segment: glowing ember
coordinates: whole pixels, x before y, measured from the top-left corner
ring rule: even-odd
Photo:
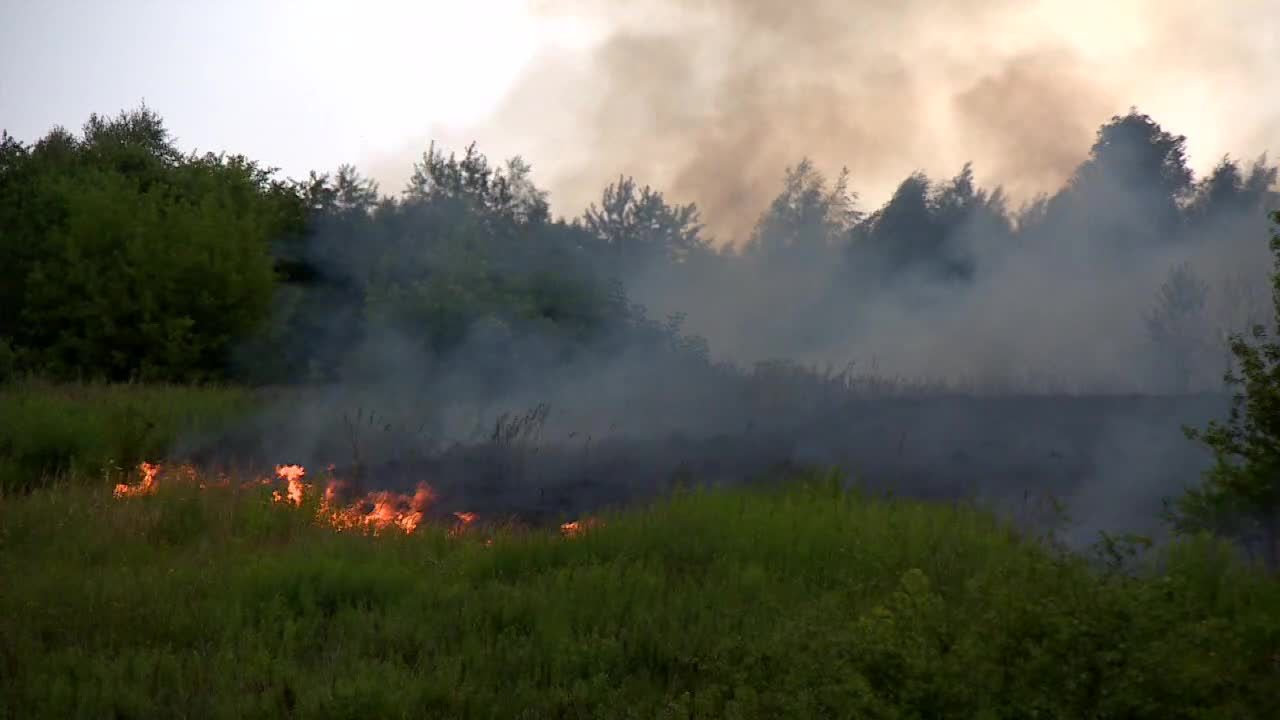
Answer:
[[[561,534],[566,537],[572,538],[580,535],[588,529],[600,525],[599,521],[592,518],[587,518],[580,521],[574,521],[565,523],[560,526]]]
[[[226,489],[230,487],[230,479],[224,474],[219,474],[216,479],[210,482],[202,480],[198,481],[198,487],[202,490],[210,488]],[[193,477],[194,475],[194,469],[192,469]]]
[[[117,498],[136,496],[154,493],[156,486],[156,477],[160,470],[160,465],[143,462],[139,466],[141,480],[134,484],[117,484],[114,489],[113,496]]]
[[[452,537],[457,537],[461,535],[466,531],[467,527],[473,523],[477,517],[476,513],[472,512],[454,512],[453,515],[458,521],[456,525],[448,531],[448,535]]]

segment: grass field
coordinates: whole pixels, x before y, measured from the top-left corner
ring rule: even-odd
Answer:
[[[0,494],[21,492],[58,477],[109,487],[132,473],[140,461],[162,456],[181,434],[211,429],[240,417],[253,407],[254,399],[248,391],[234,387],[127,384],[52,384],[35,381],[0,386]]]
[[[436,527],[370,536],[319,527],[310,511],[269,501],[270,488],[221,490],[163,483],[155,495],[113,499],[108,488],[63,482],[0,500],[0,716],[15,718],[245,718],[249,717],[452,718],[1280,718],[1280,584],[1240,565],[1226,548],[1204,539],[1172,547],[1148,568],[1121,572],[1048,550],[974,509],[860,497],[827,478],[808,478],[771,490],[692,492],[611,517],[576,538],[548,530],[485,529],[482,519],[457,538]]]

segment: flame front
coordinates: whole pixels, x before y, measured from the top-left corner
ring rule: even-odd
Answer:
[[[331,477],[334,467],[329,466],[330,476],[316,509],[316,521],[338,532],[354,530],[374,533],[393,528],[410,535],[421,525],[429,508],[437,499],[429,484],[419,483],[411,495],[389,491],[377,491],[345,503],[342,498],[349,485],[343,481]],[[272,503],[301,508],[314,485],[305,481],[306,469],[301,465],[291,464],[275,466],[275,480],[265,477],[241,483],[239,487],[244,491],[283,480],[285,487],[271,491]],[[116,499],[156,493],[161,465],[143,462],[139,466],[140,480],[136,483],[115,485],[113,495]],[[210,483],[200,478],[194,467],[183,465],[178,467],[178,473],[200,489],[231,487],[230,479],[223,473]],[[474,512],[459,511],[452,513],[457,522],[447,531],[450,537],[459,537],[473,526],[479,516]],[[560,531],[566,537],[575,537],[599,523],[594,518],[561,524]],[[489,537],[484,544],[491,547],[493,540]]]

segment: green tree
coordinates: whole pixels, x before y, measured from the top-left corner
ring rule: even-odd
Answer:
[[[633,178],[621,177],[604,189],[599,206],[592,202],[579,222],[616,268],[632,273],[651,267],[657,261],[673,264],[684,262],[692,255],[707,250],[707,243],[701,236],[702,227],[696,205],[669,205],[661,193],[648,186],[639,187]]]
[[[770,257],[789,255],[807,256],[816,254],[823,255],[841,243],[852,227],[862,219],[862,214],[854,207],[858,196],[849,189],[849,172],[844,168],[831,185],[810,159],[804,158],[798,165],[786,169],[782,191],[760,218],[747,246],[747,252]]]
[[[542,222],[549,219],[549,206],[546,192],[539,189],[532,182],[530,165],[518,156],[509,159],[504,167],[492,167],[484,154],[479,152],[475,143],[468,146],[461,158],[451,153],[448,157],[432,143],[414,167],[412,175],[405,191],[405,199],[409,201],[437,200],[446,198],[468,202],[497,217],[520,222]]]
[[[915,272],[946,279],[969,279],[975,273],[978,254],[991,257],[1012,247],[1013,231],[1002,190],[990,192],[977,186],[972,165],[966,162],[959,174],[945,183],[932,183],[924,173],[914,173],[901,183],[886,203],[851,232],[850,261],[865,279],[884,283],[905,272]]]
[[[181,154],[158,115],[145,106],[110,118],[92,115],[78,136],[57,127],[29,148],[5,136],[0,139],[0,258],[7,276],[0,292],[0,341],[25,369],[61,377],[142,378],[191,381],[224,375],[231,348],[268,316],[274,284],[271,240],[299,229],[305,216],[296,191],[271,177],[273,172],[241,156]]]
[[[1156,305],[1145,318],[1149,337],[1159,354],[1159,359],[1168,369],[1172,388],[1175,392],[1184,393],[1189,389],[1197,365],[1211,349],[1211,335],[1206,323],[1205,310],[1209,288],[1195,273],[1186,262],[1172,268],[1165,283],[1161,287]]]
[[[103,173],[87,186],[69,180],[66,185],[66,222],[46,238],[45,257],[34,264],[29,275],[23,312],[24,338],[48,372],[57,375],[91,374],[117,380],[135,378],[176,380],[207,379],[222,374],[230,346],[267,315],[272,293],[272,265],[266,241],[268,227],[261,217],[240,212],[226,191],[214,192],[198,200],[174,198],[167,187],[139,193],[137,186],[117,174]]]
[[[1207,530],[1230,535],[1261,546],[1262,557],[1271,571],[1280,570],[1280,342],[1262,326],[1253,327],[1251,341],[1240,334],[1231,337],[1231,347],[1238,369],[1226,375],[1226,382],[1238,388],[1228,419],[1224,422],[1211,421],[1205,429],[1185,428],[1189,439],[1201,442],[1213,452],[1214,460],[1201,485],[1191,489],[1176,501],[1171,513],[1175,530],[1182,532]],[[1272,282],[1273,302],[1280,311],[1280,232],[1273,232],[1270,244],[1275,260]],[[1272,221],[1280,224],[1280,211],[1272,214]]]

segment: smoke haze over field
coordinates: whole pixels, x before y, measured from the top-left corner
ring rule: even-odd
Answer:
[[[1160,497],[1194,481],[1206,457],[1179,430],[1224,415],[1227,335],[1274,322],[1267,210],[1279,209],[1280,0],[950,0],[494,0],[483,2],[184,3],[172,14],[150,0],[68,9],[67,1],[23,8],[1,32],[0,94],[0,180],[0,259],[13,281],[1,285],[0,376],[46,370],[67,378],[225,380],[273,388],[260,415],[222,434],[185,438],[175,452],[214,463],[333,465],[371,487],[406,489],[425,479],[472,511],[573,515],[660,491],[673,479],[732,484],[795,465],[839,466],[877,486],[929,498],[981,497],[1003,506],[1037,489],[1067,497],[1093,528],[1152,520]],[[109,112],[145,96],[149,107],[87,122],[79,135],[56,129],[87,103]],[[302,180],[276,184],[238,154]]]
[[[535,0],[533,9],[546,18],[574,18],[590,29],[597,42],[586,49],[550,51],[532,62],[487,122],[436,135],[452,146],[474,139],[497,156],[520,153],[532,161],[558,212],[575,216],[620,171],[667,191],[679,202],[697,202],[718,239],[742,241],[775,192],[783,167],[809,155],[829,174],[847,164],[853,188],[870,208],[882,202],[901,178],[916,170],[946,177],[971,160],[983,186],[1003,185],[1015,203],[1057,188],[1085,156],[1098,125],[1134,104],[1189,138],[1193,166],[1204,173],[1225,153],[1257,155],[1280,135],[1280,101],[1264,90],[1280,70],[1280,0],[1240,0],[1207,5],[1189,0],[1061,1],[966,0],[944,3],[921,0],[805,0],[791,4],[765,0],[648,0],[624,4],[592,0]],[[372,166],[389,190],[400,186],[408,159],[383,157]]]
[[[248,455],[259,461],[367,466],[369,482],[406,487],[425,477],[477,509],[575,513],[657,490],[674,476],[735,483],[779,465],[839,465],[873,483],[928,497],[974,494],[1005,502],[1032,487],[1067,495],[1092,523],[1150,519],[1157,497],[1193,480],[1203,457],[1178,431],[1220,413],[1225,334],[1270,319],[1265,209],[1276,206],[1276,167],[1253,159],[1280,146],[1280,104],[1267,90],[1280,71],[1280,0],[1218,3],[1129,1],[735,0],[534,0],[531,11],[545,27],[577,27],[575,43],[515,43],[508,24],[489,54],[482,20],[451,24],[420,10],[417,23],[348,7],[291,35],[387,40],[375,63],[340,57],[327,102],[380,118],[383,150],[403,140],[404,151],[352,159],[397,199],[384,199],[350,170],[300,187],[309,224],[278,257],[290,275],[276,293],[272,327],[237,347],[246,374],[301,386],[230,437],[192,438],[181,450],[208,457]],[[397,136],[421,121],[421,100],[472,107],[418,139]],[[399,81],[433,31],[474,37],[420,61],[421,87]],[[454,152],[475,141],[486,159],[421,155],[431,139]],[[397,68],[365,88],[359,78],[382,64]],[[792,363],[853,369],[852,375],[801,368]],[[489,113],[475,110],[480,96],[500,98]]]

